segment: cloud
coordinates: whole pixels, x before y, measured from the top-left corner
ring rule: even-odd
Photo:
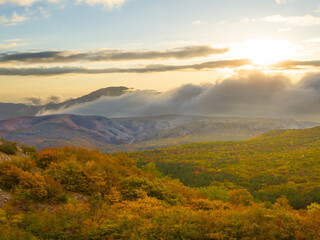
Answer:
[[[60,96],[51,95],[53,96],[41,97],[34,96],[26,97],[24,100],[32,105],[43,105],[51,103],[59,103],[63,101],[63,98]]]
[[[68,74],[96,74],[119,73],[142,73],[163,72],[185,70],[201,70],[223,68],[230,68],[239,67],[251,64],[251,61],[246,59],[237,59],[235,60],[226,60],[205,62],[197,64],[185,65],[148,65],[144,67],[138,68],[114,68],[98,69],[94,69],[75,67],[68,67],[36,68],[0,68],[0,75],[23,76],[48,76]]]
[[[295,83],[283,75],[270,75],[255,71],[243,71],[238,75],[213,84],[194,85],[192,84],[185,85],[167,92],[160,93],[149,91],[138,91],[128,92],[118,97],[105,97],[91,103],[82,104],[74,107],[53,112],[44,112],[40,114],[67,113],[85,115],[98,115],[108,117],[135,117],[168,114],[180,114],[222,116],[263,117],[292,117],[300,119],[320,120],[320,108],[318,107],[320,103],[320,73],[310,74],[305,77],[299,82]]]
[[[133,51],[111,50],[104,50],[89,52],[54,51],[32,52],[9,53],[7,54],[0,54],[0,62],[13,62],[36,63],[44,63],[77,62],[79,61],[84,62],[107,61],[126,61],[135,60],[168,59],[189,59],[199,57],[206,57],[215,54],[222,54],[227,52],[230,50],[227,48],[214,48],[210,46],[187,46],[189,47],[178,48],[166,50],[150,51]]]
[[[152,73],[159,72],[182,71],[200,71],[216,69],[223,68],[235,68],[254,64],[248,59],[232,59],[234,60],[229,60],[211,61],[194,64],[182,65],[173,65],[155,64],[147,65],[142,67],[124,68],[95,68],[73,67],[49,67],[9,68],[5,67],[0,69],[0,76],[51,76],[69,74],[101,74],[124,73]],[[305,67],[311,67],[316,68],[320,67],[320,60],[298,61],[300,60],[286,60],[270,66],[270,69],[276,70],[279,69],[295,69]]]
[[[208,24],[208,22],[201,20],[197,20],[193,22],[192,21],[192,25],[204,25]]]
[[[271,16],[268,16],[263,18],[262,20],[267,22],[276,23],[283,23],[288,25],[303,26],[313,26],[320,25],[320,17],[315,17],[311,15],[299,16],[291,16],[287,17],[280,15],[275,15]]]
[[[301,61],[293,60],[286,60],[288,61],[283,61],[274,65],[275,68],[284,68],[288,69],[300,67],[320,67],[320,60]]]
[[[292,28],[288,27],[289,28],[280,28],[276,30],[279,32],[287,32],[292,31]]]
[[[62,97],[61,96],[57,96],[53,95],[48,97],[47,96],[46,102],[49,103],[58,103],[62,101]]]
[[[256,22],[256,19],[255,18],[249,19],[251,18],[244,18],[240,20],[240,23],[247,23],[252,22],[250,23]]]
[[[320,13],[320,4],[317,9],[315,11],[316,13]]]
[[[242,23],[247,23],[252,20],[248,18],[244,18],[239,21]]]
[[[19,23],[21,23],[26,21],[29,19],[26,16],[20,15],[15,12],[13,13],[11,18],[8,18],[4,16],[0,16],[0,24],[7,26],[13,26]]]
[[[219,24],[227,24],[229,22],[226,20],[221,20],[221,21],[217,23]]]
[[[320,43],[320,38],[314,38],[310,39],[304,40],[305,43],[309,43],[313,44]]]
[[[278,4],[283,4],[288,2],[288,0],[276,0],[274,1]]]
[[[42,7],[39,7],[38,9],[43,18],[46,19],[50,18],[50,16],[51,16],[49,12]]]
[[[17,46],[19,45],[15,42],[10,42],[12,43],[0,43],[0,49],[5,49],[12,48]]]
[[[0,43],[0,50],[5,51],[5,50],[8,51],[8,49],[17,48],[23,46],[24,46],[27,44],[20,39],[7,39],[9,40],[4,40],[1,42]]]
[[[75,3],[84,3],[90,6],[99,5],[101,5],[108,9],[118,8],[119,7],[123,5],[126,0],[74,0]],[[35,3],[38,2],[46,2],[49,4],[57,4],[63,1],[61,0],[0,0],[0,4],[10,4],[22,6],[30,6]]]
[[[102,5],[106,8],[110,9],[119,7],[123,5],[125,1],[126,0],[78,0],[78,2],[83,2],[89,5],[90,6],[98,5]]]
[[[12,4],[22,6],[29,6],[36,2],[43,1],[41,0],[0,0],[0,4]]]
[[[27,103],[31,103],[33,105],[41,105],[42,102],[40,98],[36,97],[27,97],[24,99]]]

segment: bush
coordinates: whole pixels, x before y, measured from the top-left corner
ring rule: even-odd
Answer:
[[[19,177],[23,171],[15,165],[14,165],[7,161],[4,161],[0,163],[0,188],[8,189],[9,190],[13,188],[14,186],[18,185],[20,180]]]
[[[0,144],[0,151],[5,153],[8,154],[13,155],[17,153],[18,152],[17,143],[15,142],[9,142],[3,139],[1,139]]]
[[[76,191],[87,193],[89,190],[89,181],[86,175],[85,174],[83,167],[81,164],[74,160],[58,163],[55,162],[51,163],[45,172],[45,175],[49,176],[56,181],[60,182],[67,190],[72,191]]]
[[[20,146],[24,154],[31,155],[35,155],[37,152],[36,148],[32,146],[20,145],[22,146]]]
[[[121,186],[120,191],[124,199],[125,200],[129,200],[133,201],[142,198],[146,196],[152,197],[166,202],[173,205],[178,204],[181,200],[181,196],[171,191],[166,184],[158,180],[153,181],[136,176],[130,176],[132,177],[123,178],[121,182]]]
[[[52,162],[57,160],[57,156],[55,152],[50,149],[47,148],[39,152],[36,156],[36,165],[41,168],[45,168]]]
[[[207,187],[203,187],[199,188],[199,191],[207,197],[208,199],[213,200],[220,200],[226,202],[227,202],[231,199],[230,198],[229,192],[218,186],[209,186]]]
[[[64,191],[63,187],[60,183],[55,181],[49,177],[47,175],[45,178],[46,183],[45,187],[47,192],[47,198],[49,202],[65,202],[67,199],[67,197]]]
[[[248,206],[249,205],[253,202],[253,198],[251,194],[245,189],[236,189],[229,192],[230,196],[230,201],[232,204]]]
[[[41,176],[38,172],[37,174],[33,174],[29,172],[22,172],[19,177],[20,181],[19,184],[22,188],[26,190],[30,190],[30,198],[35,200],[39,200],[42,201],[47,197],[48,193],[46,189],[46,182],[43,176]]]
[[[11,162],[19,168],[23,170],[24,171],[31,171],[34,166],[35,168],[35,166],[34,162],[27,158],[20,157],[16,156],[13,156]]]

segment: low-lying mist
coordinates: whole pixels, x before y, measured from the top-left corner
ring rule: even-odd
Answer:
[[[57,111],[41,111],[38,115],[66,113],[84,115],[95,115],[115,118],[120,117],[135,117],[170,114],[179,114],[217,116],[269,117],[290,117],[305,120],[320,121],[320,73],[309,73],[298,82],[294,82],[284,75],[271,75],[256,71],[242,71],[236,76],[219,81],[214,84],[204,84],[198,85],[192,84],[188,84],[172,90],[160,93],[153,91],[134,91],[126,93],[118,97],[104,97],[90,103],[82,104],[69,108],[63,108]]]

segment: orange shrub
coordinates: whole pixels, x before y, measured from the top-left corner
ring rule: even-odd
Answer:
[[[46,168],[49,164],[57,159],[57,157],[56,152],[50,149],[47,148],[39,152],[36,156],[36,165],[41,168]]]

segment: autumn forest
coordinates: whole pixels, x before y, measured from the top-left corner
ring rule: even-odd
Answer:
[[[197,143],[139,152],[105,154],[98,151],[70,147],[45,149],[38,151],[32,147],[2,140],[0,146],[0,235],[0,239],[151,239],[316,239],[320,238],[320,187],[319,170],[320,142],[319,138],[320,128],[302,130],[275,130],[246,141],[206,143]]]

